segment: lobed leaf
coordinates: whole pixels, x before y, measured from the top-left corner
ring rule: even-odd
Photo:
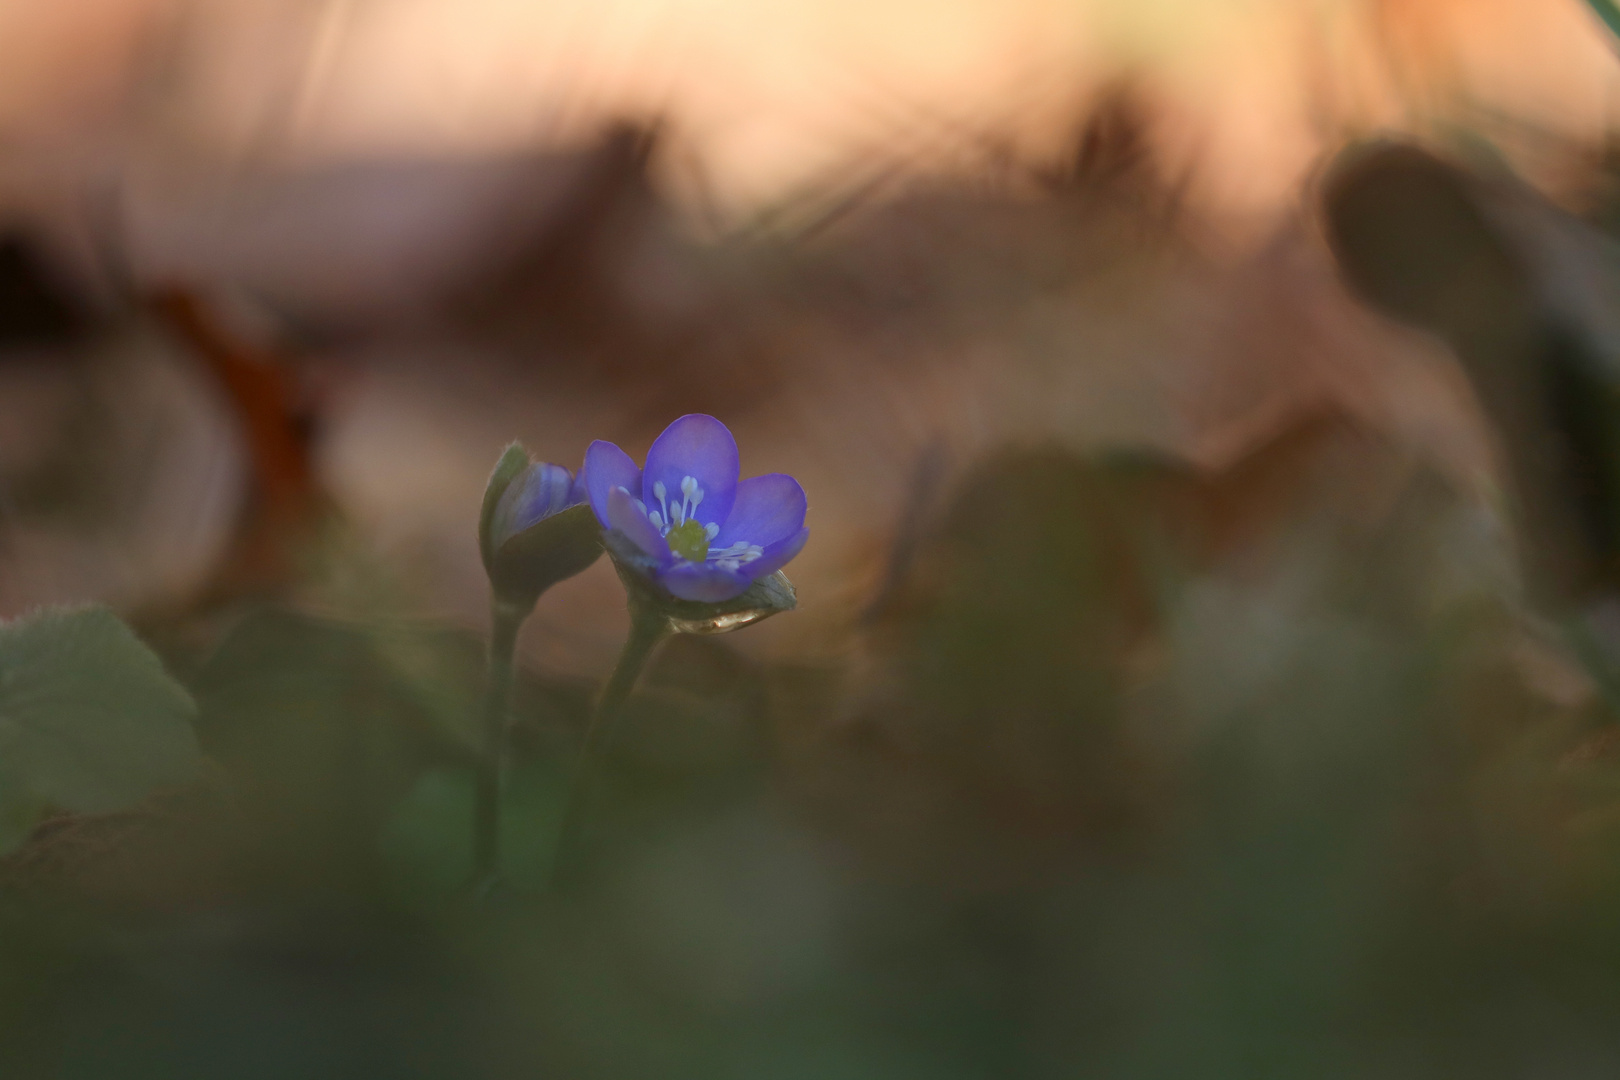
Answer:
[[[153,789],[194,779],[202,760],[193,726],[195,707],[190,695],[165,671],[159,658],[105,607],[46,610],[0,626],[0,803],[8,806],[47,805],[75,812],[96,813],[123,809],[143,800]],[[3,839],[13,845],[20,839],[17,829],[5,829]]]

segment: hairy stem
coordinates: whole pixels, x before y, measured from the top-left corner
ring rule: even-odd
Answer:
[[[556,851],[552,877],[554,887],[564,887],[577,878],[584,856],[585,846],[584,826],[589,813],[590,794],[600,749],[608,740],[617,717],[658,645],[672,632],[668,619],[660,614],[632,603],[630,631],[615,667],[604,687],[587,727],[572,778]]]
[[[492,629],[488,658],[488,676],[483,711],[483,745],[476,786],[473,843],[475,883],[487,884],[496,878],[499,858],[499,821],[500,787],[504,764],[517,632],[531,608],[522,610],[497,600],[492,607]]]

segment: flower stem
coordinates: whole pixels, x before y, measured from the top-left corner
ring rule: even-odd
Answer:
[[[532,606],[523,609],[497,600],[492,604],[492,628],[488,658],[488,675],[483,711],[483,747],[477,780],[473,829],[474,882],[485,887],[497,877],[499,854],[499,818],[500,786],[504,763],[517,633]]]
[[[609,740],[614,722],[658,645],[673,632],[669,620],[657,612],[631,602],[631,627],[617,663],[602,691],[586,729],[571,781],[558,841],[552,877],[554,887],[563,887],[576,879],[584,856],[584,825],[600,748]]]

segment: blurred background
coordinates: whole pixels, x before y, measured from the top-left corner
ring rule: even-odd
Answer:
[[[194,697],[207,776],[111,814],[35,806],[0,864],[0,1058],[15,1077],[1611,1077],[1620,1074],[1620,622],[1619,56],[1597,10],[1576,0],[460,0],[0,0],[0,619],[61,603],[104,602],[126,618]],[[508,441],[576,470],[591,439],[612,439],[638,459],[670,419],[708,411],[737,434],[745,474],[791,472],[809,492],[811,542],[790,567],[800,609],[735,636],[668,642],[613,740],[590,874],[572,894],[545,889],[574,751],[629,623],[607,560],[549,592],[523,631],[500,895],[467,895],[474,746],[489,598],[475,531],[486,476]]]

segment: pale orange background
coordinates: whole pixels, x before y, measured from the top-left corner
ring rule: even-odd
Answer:
[[[195,0],[0,0],[0,136],[12,157],[41,147],[70,155],[128,141],[225,162],[504,150],[570,140],[608,117],[663,118],[681,151],[663,165],[670,190],[741,213],[839,171],[891,162],[926,169],[971,167],[990,141],[1034,155],[1055,152],[1085,98],[1100,83],[1128,71],[1161,107],[1166,157],[1196,161],[1202,195],[1233,210],[1265,208],[1290,195],[1324,143],[1350,130],[1423,124],[1481,111],[1567,139],[1592,140],[1611,122],[1620,67],[1601,28],[1578,0]]]

